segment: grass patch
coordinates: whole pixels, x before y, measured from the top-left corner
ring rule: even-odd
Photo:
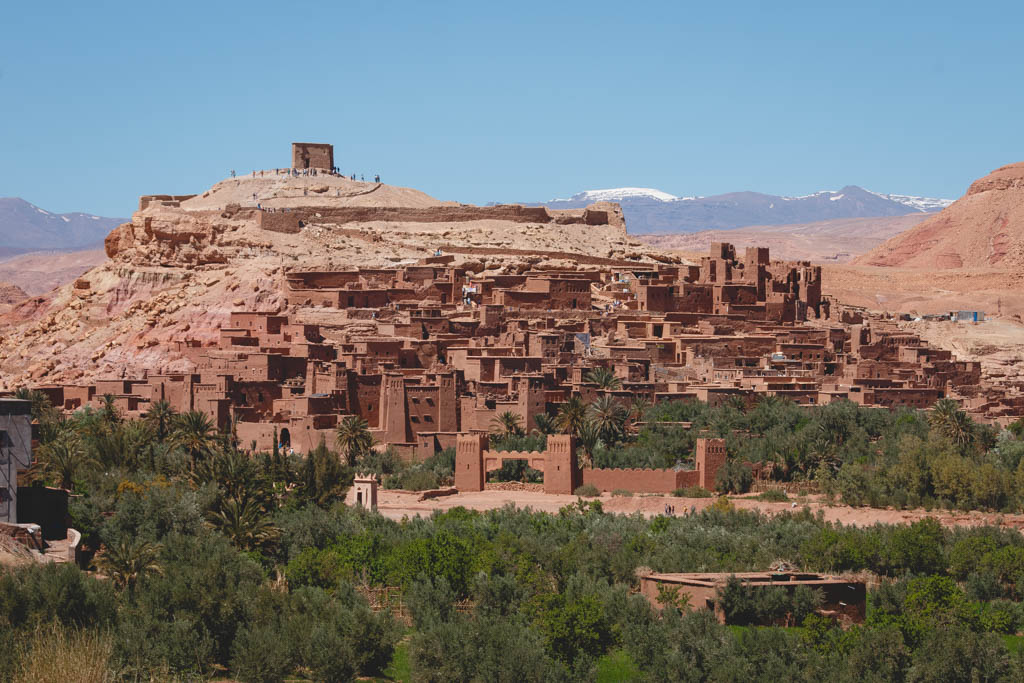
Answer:
[[[698,486],[692,486],[674,490],[672,495],[676,497],[693,498],[709,498],[713,496],[712,492]]]
[[[603,656],[598,660],[595,680],[599,683],[612,683],[622,681],[641,681],[641,672],[636,664],[624,650],[615,650]]]
[[[755,497],[757,501],[772,502],[786,502],[790,500],[787,494],[782,489],[769,489],[759,494]]]
[[[612,496],[625,497],[631,497],[634,495],[633,492],[625,489],[617,489],[612,492]]]
[[[592,484],[584,484],[575,489],[574,494],[580,497],[600,497],[600,491]]]
[[[1024,636],[1016,635],[1007,635],[1005,634],[1001,636],[1004,644],[1011,654],[1024,652]]]
[[[395,681],[406,683],[412,680],[411,667],[411,662],[409,656],[409,644],[408,637],[396,644],[391,661],[388,666],[384,671],[384,677],[376,680],[381,681]]]

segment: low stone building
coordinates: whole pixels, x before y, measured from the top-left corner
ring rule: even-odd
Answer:
[[[728,623],[720,600],[721,592],[733,576],[746,585],[762,589],[779,588],[791,592],[802,586],[821,591],[824,600],[817,611],[844,624],[862,623],[866,617],[866,586],[864,582],[814,573],[780,571],[776,572],[720,573],[653,573],[640,577],[640,591],[656,609],[663,608],[663,595],[667,592],[676,593],[685,600],[689,610],[706,609],[713,611],[720,623]]]

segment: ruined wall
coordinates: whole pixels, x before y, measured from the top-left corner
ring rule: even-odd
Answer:
[[[298,212],[291,211],[287,212],[275,212],[259,211],[257,214],[257,223],[259,227],[265,230],[289,234],[294,234],[299,232],[303,225]]]
[[[291,210],[287,214],[271,213],[267,215],[293,215],[303,222],[314,222],[318,224],[341,225],[349,223],[384,222],[411,222],[416,223],[461,222],[485,220],[498,220],[521,223],[585,223],[589,225],[615,225],[616,216],[622,216],[612,211],[588,209],[558,212],[557,220],[545,207],[526,207],[518,205],[475,206],[461,205],[418,208],[410,207],[385,207],[363,206],[335,207],[308,207]],[[623,222],[621,226],[624,232],[626,227]]]

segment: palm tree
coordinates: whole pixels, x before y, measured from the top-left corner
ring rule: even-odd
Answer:
[[[506,411],[496,415],[491,424],[494,433],[500,437],[505,438],[512,436],[518,436],[522,434],[521,420],[521,416],[511,411]]]
[[[613,443],[621,433],[628,418],[627,411],[613,396],[606,394],[597,398],[588,408],[589,421],[596,429],[602,440],[606,443]]]
[[[578,440],[578,444],[582,452],[582,464],[585,466],[593,466],[593,459],[594,453],[601,441],[601,433],[599,427],[592,422],[585,421],[575,436]]]
[[[928,415],[927,419],[931,427],[957,445],[962,447],[972,442],[974,437],[974,423],[964,411],[960,410],[959,405],[955,400],[946,398],[937,401]]]
[[[622,382],[620,378],[616,377],[613,371],[605,367],[596,367],[588,372],[583,379],[589,383],[597,384],[598,388],[604,390],[619,390],[622,386]]]
[[[651,406],[651,402],[642,396],[636,396],[630,403],[628,410],[629,417],[634,423],[643,420],[644,415]]]
[[[159,400],[151,404],[151,405],[144,418],[146,422],[152,425],[156,437],[158,441],[163,442],[170,434],[176,418],[176,413],[168,401],[164,400]]]
[[[119,423],[121,419],[120,414],[116,406],[116,398],[111,394],[104,394],[102,397],[102,407],[100,413],[103,420],[109,425],[113,425]]]
[[[191,411],[177,415],[173,438],[174,442],[188,454],[190,459],[190,470],[194,471],[198,460],[210,454],[212,445],[217,435],[213,422],[207,414],[200,411]]]
[[[69,490],[73,487],[73,481],[83,468],[96,464],[83,447],[80,438],[73,432],[65,432],[49,443],[40,448],[38,461],[43,472],[57,480],[61,488]]]
[[[255,499],[247,497],[241,498],[228,498],[221,503],[218,510],[212,513],[209,518],[212,525],[227,536],[241,550],[253,550],[274,537],[278,531]]]
[[[137,580],[150,573],[159,573],[163,570],[157,560],[161,547],[147,541],[125,537],[119,541],[105,546],[104,551],[97,559],[97,566],[118,586],[133,591]]]
[[[541,413],[534,416],[535,429],[532,431],[544,435],[550,435],[555,433],[557,429],[554,419],[547,413]]]
[[[573,396],[559,408],[555,423],[561,432],[577,435],[586,422],[586,406],[583,401],[579,396]]]
[[[354,466],[358,458],[370,450],[374,444],[373,438],[369,431],[367,422],[358,416],[351,415],[345,417],[339,422],[335,432],[336,443],[340,450],[344,453],[349,466]]]
[[[727,407],[740,413],[745,413],[747,405],[746,400],[742,395],[734,394],[726,398],[725,404]]]

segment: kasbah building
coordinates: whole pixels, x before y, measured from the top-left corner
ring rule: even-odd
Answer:
[[[473,272],[447,252],[388,267],[286,272],[282,310],[235,310],[214,343],[185,338],[174,340],[174,350],[191,361],[196,371],[35,386],[66,412],[99,405],[109,394],[125,417],[139,418],[157,401],[167,401],[175,411],[204,411],[220,429],[234,429],[243,448],[265,451],[278,444],[302,454],[324,440],[331,445],[338,421],[353,415],[364,419],[379,447],[391,447],[405,459],[422,459],[449,447],[457,451],[456,486],[461,490],[481,490],[486,473],[511,456],[525,458],[545,473],[546,491],[568,493],[584,482],[603,490],[665,492],[691,485],[712,488],[715,472],[726,456],[722,439],[698,439],[694,470],[581,470],[571,437],[553,436],[545,453],[503,454],[488,451],[486,437],[500,414],[513,413],[527,430],[541,414],[553,415],[573,396],[589,403],[606,394],[621,402],[695,400],[715,406],[734,399],[752,404],[764,396],[778,396],[809,407],[846,399],[863,406],[927,408],[943,397],[957,398],[976,420],[1005,423],[1024,412],[1021,399],[991,387],[980,391],[980,364],[960,361],[896,326],[891,318],[844,306],[822,295],[820,266],[771,260],[768,248],[738,249],[716,242],[698,264],[646,263],[614,258],[580,258],[574,267],[505,273]],[[321,206],[312,195],[305,206],[280,211],[258,203],[231,209],[267,232],[296,233],[314,219],[319,229],[338,229],[358,218],[401,219],[401,209]],[[442,212],[447,222],[489,216],[554,224],[569,221],[601,226],[622,218],[601,205],[561,212],[515,205],[469,206],[409,209],[423,222]],[[290,312],[303,307],[329,309],[372,326],[373,333],[346,334],[328,343],[318,325],[296,322]],[[291,166],[270,173],[338,175],[331,144],[294,143]],[[141,198],[138,221],[150,205],[176,206],[190,198],[154,195]],[[587,380],[598,367],[610,371],[619,380],[611,389]]]

